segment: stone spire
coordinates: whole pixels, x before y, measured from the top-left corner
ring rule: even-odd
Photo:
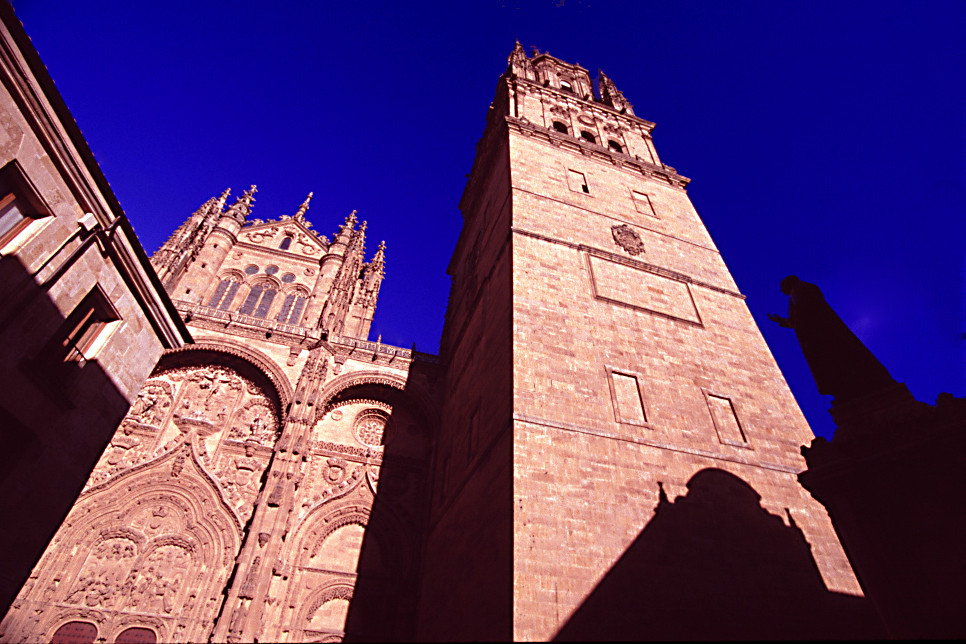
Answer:
[[[354,209],[346,219],[344,223],[336,234],[333,239],[333,246],[339,245],[343,247],[348,246],[355,229],[355,225],[357,221],[356,216],[356,212]]]
[[[523,47],[519,41],[516,40],[514,48],[508,58],[508,67],[507,71],[510,75],[514,75],[533,80],[535,78],[532,64],[525,52]]]
[[[377,272],[380,276],[384,275],[385,257],[385,241],[381,241],[370,265],[370,270]]]
[[[634,114],[632,105],[625,98],[622,93],[616,87],[613,81],[601,70],[599,70],[599,84],[601,97],[601,101],[605,104],[623,113]]]
[[[167,287],[176,282],[187,266],[195,257],[220,216],[231,188],[224,190],[220,197],[211,197],[205,202],[174,232],[160,249],[152,256],[151,261],[163,283]]]
[[[226,188],[220,196],[214,199],[214,205],[217,212],[222,212],[226,203],[231,190],[230,188]]]
[[[255,199],[254,194],[257,190],[257,186],[253,184],[229,209],[226,215],[233,218],[243,225],[251,211],[252,205]]]
[[[299,208],[297,212],[294,216],[295,220],[300,222],[305,223],[305,215],[309,209],[309,205],[314,193],[310,192],[305,200]]]
[[[362,287],[359,292],[358,302],[363,308],[363,313],[360,317],[366,321],[360,331],[367,335],[373,315],[381,284],[385,274],[385,242],[381,241],[377,250],[371,262],[364,265],[364,277]]]

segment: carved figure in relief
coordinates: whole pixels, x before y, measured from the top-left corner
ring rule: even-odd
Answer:
[[[142,564],[140,571],[134,571],[128,587],[131,593],[130,606],[138,608],[139,611],[172,613],[176,605],[177,596],[190,563],[190,555],[182,546],[172,544],[159,547],[150,554]]]
[[[332,484],[340,484],[346,477],[348,464],[346,460],[341,458],[330,458],[326,460],[327,467],[323,475],[326,481]]]
[[[157,427],[162,421],[167,409],[170,405],[170,396],[163,386],[148,383],[139,393],[129,413],[129,417],[141,424]]]
[[[142,444],[139,439],[130,435],[131,427],[123,424],[121,429],[113,438],[106,451],[107,474],[112,475],[121,470],[133,466],[144,458],[137,448]]]
[[[238,414],[236,423],[232,428],[228,437],[235,440],[253,440],[259,443],[270,446],[274,444],[276,429],[276,424],[268,401],[263,398],[256,398],[245,405],[242,411]]]
[[[92,548],[77,580],[67,598],[68,603],[82,603],[89,607],[102,606],[106,608],[112,608],[121,583],[127,575],[136,555],[136,545],[127,538],[109,538],[97,544]]]
[[[235,457],[234,463],[236,470],[234,477],[234,483],[240,490],[249,487],[254,487],[254,473],[261,469],[261,462],[254,456],[255,452],[255,444],[252,442],[247,442],[245,446],[245,457]]]
[[[152,516],[148,523],[149,527],[153,530],[157,530],[160,526],[167,514],[167,509],[163,506],[160,506],[152,512]]]

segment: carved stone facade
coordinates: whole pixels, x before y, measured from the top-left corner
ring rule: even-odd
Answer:
[[[229,191],[205,201],[150,260],[195,341],[166,351],[136,396],[71,510],[0,625],[0,641],[171,641],[508,640],[582,639],[606,632],[612,639],[717,639],[873,636],[862,594],[825,511],[795,480],[805,465],[798,448],[813,437],[685,189],[689,181],[659,160],[651,135],[654,124],[637,117],[612,80],[601,74],[599,99],[586,69],[541,53],[529,58],[518,44],[501,79],[463,199],[464,227],[450,266],[453,282],[439,358],[367,340],[385,269],[384,243],[366,260],[366,224],[351,213],[331,237],[316,233],[307,219],[311,195],[290,215],[254,220],[255,185],[229,206]],[[642,630],[625,616],[654,615],[661,629]]]
[[[435,425],[436,358],[366,340],[384,271],[384,244],[364,262],[366,226],[352,212],[331,239],[316,233],[306,219],[308,198],[294,215],[270,221],[251,220],[255,186],[226,209],[227,192],[206,202],[151,259],[195,338],[195,344],[165,354],[138,394],[100,458],[78,500],[0,627],[0,639],[16,641],[59,640],[70,635],[113,640],[126,632],[147,641],[340,641],[353,599],[396,615],[392,621],[359,627],[374,637],[409,637],[415,628],[413,597],[404,590],[415,586],[430,448]]]

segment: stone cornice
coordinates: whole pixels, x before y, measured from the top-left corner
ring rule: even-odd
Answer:
[[[600,110],[615,118],[637,123],[642,126],[649,133],[655,128],[655,123],[634,115],[623,113],[596,99],[587,99],[571,94],[563,92],[556,88],[546,87],[541,83],[535,80],[514,76],[513,81],[519,85],[527,86],[525,91],[544,95],[568,102],[574,102],[582,105],[588,110]]]
[[[572,149],[586,156],[640,173],[644,176],[665,182],[672,187],[684,190],[691,179],[681,176],[671,166],[657,165],[622,153],[618,153],[597,144],[593,144],[574,137],[533,123],[525,118],[519,118],[507,115],[505,119],[509,128],[524,135],[539,138],[553,145]]]

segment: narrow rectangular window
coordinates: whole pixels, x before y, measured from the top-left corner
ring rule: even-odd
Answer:
[[[92,352],[95,344],[106,330],[109,324],[120,319],[110,302],[96,287],[78,305],[66,320],[56,356],[49,356],[53,360],[65,362],[83,362],[93,357]]]
[[[218,308],[222,310],[227,310],[230,306],[240,286],[240,283],[232,281],[224,298]]]
[[[228,280],[222,280],[219,284],[208,303],[208,307],[217,307],[221,301],[230,283]]]
[[[300,321],[303,308],[305,304],[305,298],[300,296],[296,298],[289,320],[289,324],[298,325]]]
[[[747,445],[747,438],[739,421],[732,401],[726,397],[708,393],[706,395],[714,426],[721,443],[734,445]]]
[[[247,297],[238,311],[239,314],[250,315],[253,311],[263,290],[263,286],[260,285],[252,287]]]
[[[583,173],[573,170],[568,170],[568,183],[571,190],[577,192],[581,192],[589,194],[589,190],[585,175]]]
[[[632,196],[635,207],[637,211],[653,217],[657,217],[650,199],[647,194],[636,191],[632,191]]]
[[[616,420],[621,423],[643,425],[647,423],[647,419],[637,376],[611,371],[612,394]]]
[[[284,299],[276,319],[278,322],[288,323],[288,316],[295,299],[295,294],[288,294]]]
[[[264,293],[254,314],[254,317],[264,319],[267,315],[277,292],[275,289],[267,288]]]
[[[24,173],[16,161],[12,161],[0,170],[0,246],[5,245],[12,240],[35,220],[49,215],[48,211],[43,206],[41,201],[28,182]]]

